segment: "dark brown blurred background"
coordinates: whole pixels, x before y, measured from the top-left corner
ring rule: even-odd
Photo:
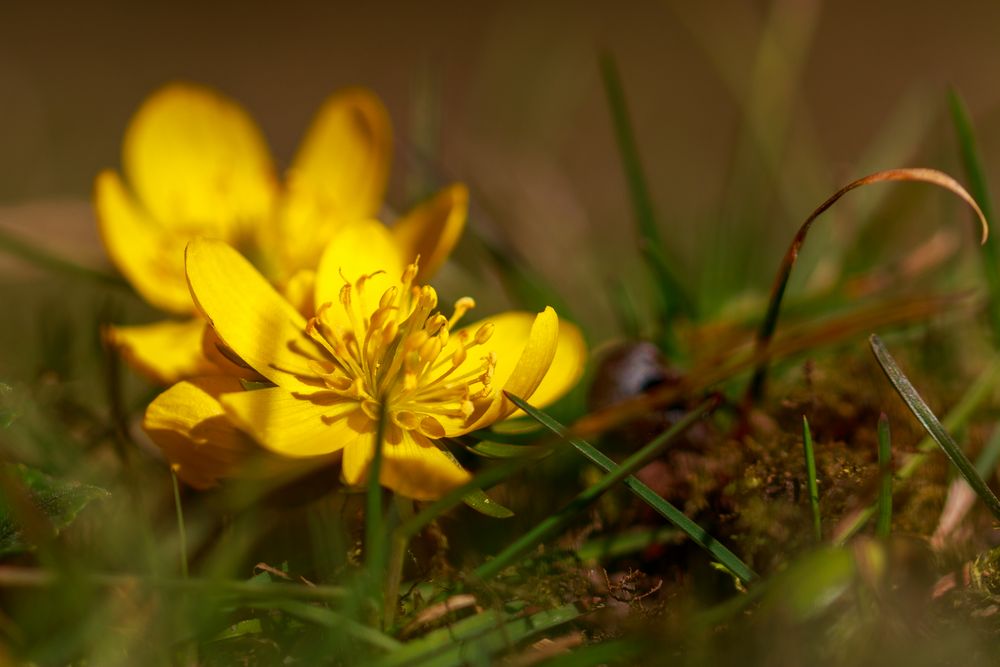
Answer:
[[[604,278],[593,271],[609,258],[634,259],[628,198],[597,68],[597,52],[607,48],[618,59],[656,205],[681,257],[690,257],[719,215],[738,219],[744,196],[773,188],[773,238],[781,238],[837,185],[870,169],[919,163],[940,167],[954,166],[950,130],[942,114],[948,85],[960,88],[978,122],[986,161],[1000,174],[1000,3],[884,1],[667,2],[196,3],[192,2],[6,3],[0,11],[0,223],[45,236],[54,224],[64,230],[54,244],[85,238],[73,251],[99,259],[86,200],[98,169],[117,164],[122,130],[143,96],[165,81],[182,77],[212,84],[242,102],[260,123],[280,163],[287,162],[314,110],[328,93],[348,83],[370,86],[385,99],[395,123],[399,149],[390,202],[400,206],[435,177],[466,180],[474,187],[481,210],[493,212],[488,224],[506,234],[560,290],[599,291]],[[426,155],[434,169],[421,171],[417,153]],[[627,275],[642,269],[611,266]],[[775,266],[778,250],[764,260]]]

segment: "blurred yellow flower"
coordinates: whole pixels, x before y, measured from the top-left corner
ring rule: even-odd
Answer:
[[[449,317],[438,312],[436,291],[416,283],[421,271],[401,251],[389,230],[372,220],[345,226],[326,248],[317,268],[314,315],[307,319],[231,246],[221,241],[195,240],[187,246],[186,270],[194,302],[227,348],[274,386],[243,392],[232,378],[205,378],[176,384],[148,407],[144,427],[172,460],[179,475],[196,485],[207,485],[248,448],[247,435],[269,451],[288,458],[319,457],[342,453],[342,476],[348,485],[364,484],[373,454],[380,415],[384,415],[384,454],[380,483],[403,496],[419,500],[435,499],[470,477],[435,441],[462,435],[510,416],[517,408],[502,395],[505,390],[544,406],[562,395],[578,381],[586,359],[586,349],[576,326],[561,323],[551,307],[538,314],[511,311],[458,329],[457,325],[474,303],[468,297],[457,300]],[[367,252],[356,252],[362,240]]]
[[[194,237],[222,239],[243,251],[274,285],[297,304],[311,304],[310,292],[318,257],[334,233],[347,223],[377,216],[385,192],[391,156],[391,124],[383,105],[373,93],[363,89],[346,89],[331,96],[322,106],[281,184],[263,136],[251,118],[237,103],[204,86],[175,82],[151,94],[134,116],[124,137],[122,164],[125,178],[109,169],[96,178],[94,200],[100,231],[111,260],[149,303],[176,316],[195,315],[184,271],[184,247]],[[199,317],[140,326],[113,327],[108,334],[134,367],[163,384],[212,371],[215,366],[202,355],[204,324]],[[451,185],[401,218],[392,226],[392,239],[406,258],[423,257],[421,277],[429,276],[445,259],[464,228],[468,195],[463,185]]]

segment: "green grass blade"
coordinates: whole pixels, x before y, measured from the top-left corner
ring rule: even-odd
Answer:
[[[974,412],[991,396],[1000,376],[1000,356],[980,374],[959,401],[946,416],[943,422],[945,430],[952,431],[962,427],[971,417]],[[909,457],[895,474],[895,481],[900,482],[907,480],[920,468],[937,445],[932,437],[927,436],[915,447],[918,453]],[[850,521],[839,527],[832,541],[836,545],[842,545],[862,528],[876,513],[877,506],[872,504],[858,512]]]
[[[927,405],[899,367],[878,336],[873,334],[870,338],[870,345],[882,369],[891,383],[917,419],[937,443],[980,498],[987,506],[996,518],[1000,520],[1000,501],[977,472],[969,460]]]
[[[892,506],[892,487],[891,432],[887,415],[883,411],[878,421],[878,459],[880,478],[880,488],[878,502],[878,518],[876,526],[876,533],[879,537],[884,539],[889,537],[891,530]]]
[[[962,99],[956,91],[952,90],[949,94],[949,106],[958,141],[961,158],[969,183],[970,194],[975,198],[991,227],[995,219],[988,181],[979,152],[970,116]],[[1000,238],[992,234],[982,246],[983,267],[989,292],[989,299],[987,309],[995,344],[1000,344]]]
[[[525,554],[544,540],[556,534],[563,529],[584,510],[615,484],[630,476],[632,472],[649,462],[677,437],[692,425],[703,418],[718,402],[711,398],[626,459],[620,466],[610,470],[597,482],[580,493],[568,504],[542,521],[507,547],[492,559],[479,566],[473,573],[478,579],[489,579],[506,567],[516,562]],[[508,398],[514,398],[505,392]]]
[[[753,570],[721,543],[700,526],[685,515],[677,508],[633,476],[628,476],[623,482],[632,492],[672,524],[683,532],[694,542],[706,550],[714,558],[746,584],[754,580],[758,577]],[[568,442],[589,461],[607,472],[620,469],[618,465],[586,441],[570,434],[567,428],[542,411],[537,409],[518,397],[509,395],[510,399],[530,416],[547,428]]]
[[[178,527],[181,573],[183,578],[188,578],[189,573],[187,539],[185,523],[182,504],[180,496],[179,483],[176,475],[173,469],[171,469],[171,474],[175,511]]]
[[[527,638],[571,621],[580,616],[580,612],[573,604],[511,619],[494,611],[480,613],[411,641],[399,649],[375,662],[378,667],[457,667],[470,664],[492,664],[490,658],[505,651]]]
[[[807,475],[807,481],[809,498],[813,521],[814,536],[817,543],[822,541],[822,531],[817,478],[813,441],[807,417],[803,416],[803,444]]]
[[[692,301],[671,267],[677,265],[669,260],[657,222],[630,119],[625,95],[615,60],[610,54],[604,53],[600,58],[601,75],[632,202],[641,250],[656,284],[661,320],[658,324],[665,332],[669,331],[671,319],[678,314],[693,315],[695,309]]]

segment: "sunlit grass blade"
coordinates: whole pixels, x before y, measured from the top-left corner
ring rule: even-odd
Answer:
[[[980,498],[987,506],[996,518],[1000,521],[1000,501],[977,472],[972,464],[927,405],[899,367],[878,336],[873,334],[870,338],[870,345],[884,373],[913,414],[937,443]]]
[[[658,309],[661,320],[658,325],[663,335],[668,337],[673,317],[679,314],[694,315],[694,304],[675,273],[676,263],[669,259],[657,221],[632,127],[624,91],[615,60],[611,54],[605,53],[600,56],[600,67],[604,89],[613,124],[633,207],[642,253],[649,267],[659,299]]]
[[[878,458],[880,481],[880,485],[878,501],[878,517],[876,525],[876,534],[881,538],[888,538],[891,531],[892,505],[892,465],[891,432],[887,415],[883,412],[880,416],[878,422]]]
[[[673,525],[682,531],[694,542],[706,550],[710,555],[727,568],[746,584],[758,577],[755,572],[720,542],[677,508],[633,476],[628,475],[624,480],[625,486]],[[530,416],[547,428],[568,442],[593,464],[609,473],[614,471],[620,474],[628,460],[620,467],[601,452],[584,440],[571,434],[567,428],[542,411],[516,396],[508,395],[510,399]],[[703,404],[703,407],[688,414],[685,419],[691,419],[708,409],[709,404]],[[677,422],[666,435],[680,427],[682,422]]]
[[[494,611],[483,612],[411,641],[373,664],[379,667],[457,667],[470,664],[494,664],[492,658],[530,637],[567,623],[579,617],[581,613],[573,604],[525,616],[511,618]]]
[[[967,109],[961,96],[953,89],[949,94],[949,106],[958,141],[961,158],[969,183],[969,190],[979,204],[986,219],[992,224],[995,218],[987,177],[978,149],[973,126]],[[982,247],[983,267],[989,294],[988,313],[995,344],[1000,344],[1000,238],[993,236]]]
[[[965,425],[974,413],[991,395],[1000,377],[1000,358],[997,358],[979,375],[966,392],[946,416],[943,422],[946,431],[953,431]],[[837,527],[832,542],[836,545],[843,544],[861,529],[876,513],[878,505],[872,504],[859,510]],[[932,437],[928,435],[919,442],[916,448],[917,453],[908,457],[905,463],[895,472],[894,477],[897,482],[905,482],[920,468],[937,445]]]
[[[278,599],[266,602],[256,602],[246,605],[251,608],[277,610],[306,622],[323,628],[340,631],[373,647],[387,651],[394,651],[403,646],[400,642],[377,630],[327,608],[306,603],[298,600],[283,599]]]
[[[747,399],[755,402],[762,398],[768,365],[767,351],[774,335],[785,291],[802,247],[814,222],[846,194],[855,189],[880,182],[909,181],[929,183],[950,191],[968,204],[975,211],[981,230],[981,242],[985,243],[989,235],[989,228],[985,216],[974,198],[953,178],[937,170],[922,168],[908,168],[882,171],[860,178],[848,184],[836,192],[812,212],[796,233],[783,258],[773,284],[767,310],[756,335],[756,349],[761,358],[757,363],[747,391]]]
[[[814,536],[817,543],[822,541],[822,531],[816,467],[813,442],[812,436],[807,418],[803,415],[803,444],[807,475],[807,482],[809,498],[813,522]]]
[[[624,480],[633,472],[649,462],[678,436],[695,423],[705,417],[717,404],[717,398],[706,401],[640,449],[629,456],[620,466],[612,468],[597,482],[580,493],[568,504],[547,518],[509,545],[492,559],[479,566],[473,573],[478,579],[489,579],[506,567],[513,564],[538,544],[562,530],[584,510],[615,484]],[[513,400],[512,396],[505,394]]]

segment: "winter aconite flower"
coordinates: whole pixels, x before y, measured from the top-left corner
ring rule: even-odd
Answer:
[[[282,182],[278,175],[261,132],[239,104],[206,87],[176,82],[150,95],[134,116],[125,134],[122,159],[124,178],[113,170],[102,171],[95,183],[95,205],[101,234],[111,259],[144,299],[157,308],[187,319],[111,329],[110,337],[134,366],[162,384],[214,371],[214,366],[202,354],[204,322],[195,315],[184,271],[184,247],[195,237],[221,239],[240,249],[281,292],[298,304],[311,304],[310,291],[319,256],[329,239],[346,224],[378,215],[388,178],[392,139],[389,117],[378,98],[364,89],[348,89],[335,94],[323,104]],[[421,272],[425,277],[443,261],[461,233],[467,212],[466,188],[454,184],[401,218],[393,225],[392,240],[406,258],[423,257]]]
[[[418,285],[419,263],[407,261],[383,226],[372,222],[350,226],[335,238],[322,257],[316,277],[315,314],[308,319],[274,289],[246,259],[223,241],[197,240],[187,246],[187,274],[194,301],[223,343],[272,386],[250,391],[220,391],[212,379],[180,383],[152,403],[144,425],[158,443],[174,434],[185,440],[197,429],[200,408],[217,429],[213,436],[239,450],[245,437],[216,418],[218,404],[231,424],[265,448],[283,457],[302,458],[342,453],[342,476],[350,486],[364,483],[376,444],[379,421],[384,425],[381,483],[403,496],[420,500],[435,498],[467,480],[469,475],[438,444],[439,439],[462,435],[510,416],[516,408],[502,393],[508,391],[542,405],[556,399],[578,380],[586,353],[574,326],[560,334],[560,322],[551,307],[540,313],[508,312],[471,325],[460,325],[475,303],[465,296],[448,309],[441,308],[434,288]],[[367,253],[357,254],[351,235],[367,240]],[[175,459],[183,476],[185,461]]]

